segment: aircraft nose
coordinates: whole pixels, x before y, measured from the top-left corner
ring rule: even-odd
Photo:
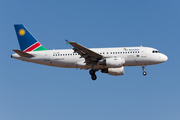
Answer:
[[[161,58],[163,62],[167,61],[168,59],[168,57],[167,56],[163,54],[162,58]]]

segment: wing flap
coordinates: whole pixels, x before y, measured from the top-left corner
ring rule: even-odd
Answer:
[[[19,55],[23,57],[28,57],[29,58],[34,57],[34,55],[24,52],[20,50],[14,50],[16,49],[12,50],[17,53]]]

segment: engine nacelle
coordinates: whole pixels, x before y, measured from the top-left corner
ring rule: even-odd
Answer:
[[[118,66],[118,68],[123,66],[123,65],[125,62],[126,61],[122,58],[107,58],[99,61],[99,65],[104,65],[111,68],[117,68]]]
[[[123,66],[119,68],[112,68],[102,69],[101,72],[104,73],[108,73],[110,75],[119,76],[124,74],[124,67]]]

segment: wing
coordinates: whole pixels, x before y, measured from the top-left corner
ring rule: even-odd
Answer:
[[[97,62],[101,59],[103,58],[103,56],[87,48],[83,46],[78,44],[79,43],[74,42],[70,42],[68,43],[74,47],[73,49],[75,53],[76,52],[81,55],[81,57],[85,58],[86,62],[85,60],[86,63]]]

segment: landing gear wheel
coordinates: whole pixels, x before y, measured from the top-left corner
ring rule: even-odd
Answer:
[[[91,75],[92,80],[96,80],[97,78],[98,77],[94,74],[95,75]]]
[[[90,75],[94,75],[95,73],[96,72],[92,69],[89,71]]]
[[[147,72],[144,71],[143,74],[145,77],[147,74]]]

